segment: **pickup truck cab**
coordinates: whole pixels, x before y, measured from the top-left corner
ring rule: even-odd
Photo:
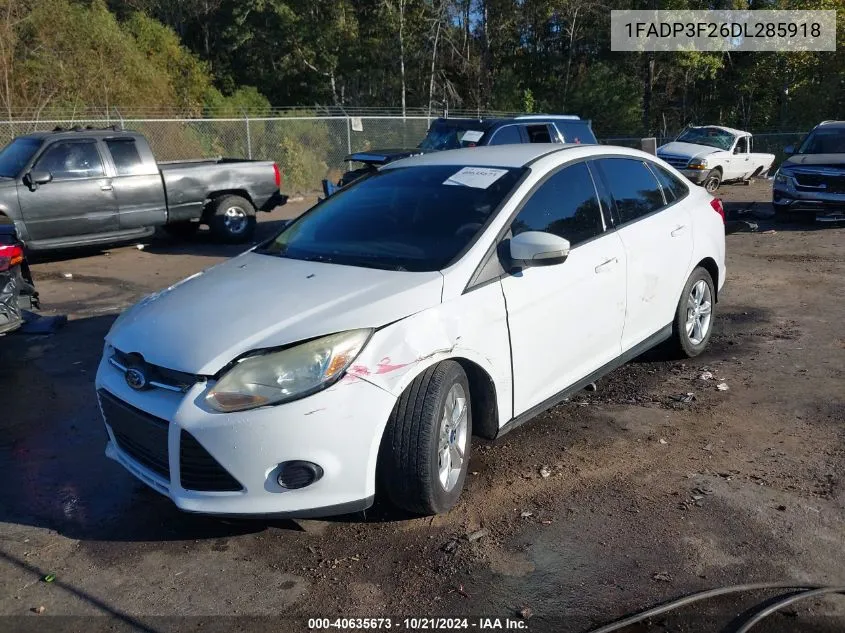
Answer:
[[[192,233],[204,222],[218,240],[229,242],[249,241],[254,231],[256,210],[270,210],[286,200],[279,192],[281,177],[278,167],[271,161],[220,159],[157,163],[146,139],[139,133],[114,129],[76,129],[60,129],[17,137],[0,151],[0,220],[8,217],[15,225],[20,237],[30,250],[47,249],[103,243],[148,237],[158,225],[177,235]]]
[[[775,175],[773,187],[773,205],[777,220],[805,220],[827,222],[837,222],[845,220],[845,121],[825,121],[816,126],[796,148],[790,146],[784,149],[790,157],[781,164]]]
[[[695,184],[701,185],[710,193],[715,192],[723,182],[749,182],[752,178],[765,176],[775,160],[775,154],[752,152],[752,135],[748,132],[721,126],[699,126],[688,128],[674,141],[658,148],[657,155],[680,171]]]
[[[492,145],[532,143],[547,143],[598,144],[589,122],[575,115],[546,115],[539,114],[502,118],[475,119],[463,118],[437,118],[431,123],[426,136],[416,148],[402,148],[371,150],[350,154],[344,161],[362,163],[363,167],[348,171],[342,176],[338,184],[344,186],[390,162],[416,155],[437,151]]]

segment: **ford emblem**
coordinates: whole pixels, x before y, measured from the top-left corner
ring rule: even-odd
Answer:
[[[129,387],[136,390],[142,390],[147,386],[148,382],[147,377],[141,369],[136,368],[128,368],[125,374],[125,380]]]

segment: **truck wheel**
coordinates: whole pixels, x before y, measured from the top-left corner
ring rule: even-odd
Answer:
[[[714,284],[709,272],[701,267],[696,267],[690,276],[681,295],[676,311],[671,340],[673,351],[680,356],[691,358],[697,356],[703,352],[709,342],[712,333],[715,303],[715,291]]]
[[[206,220],[212,234],[217,240],[227,243],[242,243],[250,240],[254,233],[256,225],[255,210],[252,204],[246,199],[240,196],[232,195],[226,195],[212,201],[209,205],[206,215]]]
[[[380,449],[379,466],[380,481],[392,504],[415,514],[428,515],[446,512],[455,505],[462,491],[469,463],[472,429],[472,416],[468,380],[462,367],[456,361],[445,361],[429,368],[412,382],[399,399],[390,417]]]
[[[709,172],[705,179],[703,186],[708,192],[712,194],[716,192],[719,188],[721,184],[722,178],[722,174],[718,169],[714,169]]]
[[[170,235],[177,238],[188,238],[196,234],[200,226],[200,222],[182,221],[168,224],[163,227],[164,231]]]

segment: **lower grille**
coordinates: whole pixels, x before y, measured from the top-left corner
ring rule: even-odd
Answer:
[[[180,481],[183,488],[187,490],[206,491],[239,491],[243,489],[240,483],[213,458],[191,434],[183,430],[180,436]]]
[[[146,413],[116,398],[104,390],[99,390],[98,395],[105,420],[110,427],[120,450],[142,465],[169,481],[170,475],[168,456],[168,422],[162,419]]]

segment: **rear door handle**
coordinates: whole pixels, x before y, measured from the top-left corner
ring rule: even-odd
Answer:
[[[595,273],[601,273],[610,270],[617,262],[618,264],[618,260],[616,257],[607,260],[595,267]]]
[[[685,233],[687,229],[686,225],[682,225],[677,227],[671,231],[671,235],[672,237],[676,237],[681,235]]]
[[[100,188],[103,191],[111,191],[113,190],[113,186],[109,184],[107,185],[101,185]]]

